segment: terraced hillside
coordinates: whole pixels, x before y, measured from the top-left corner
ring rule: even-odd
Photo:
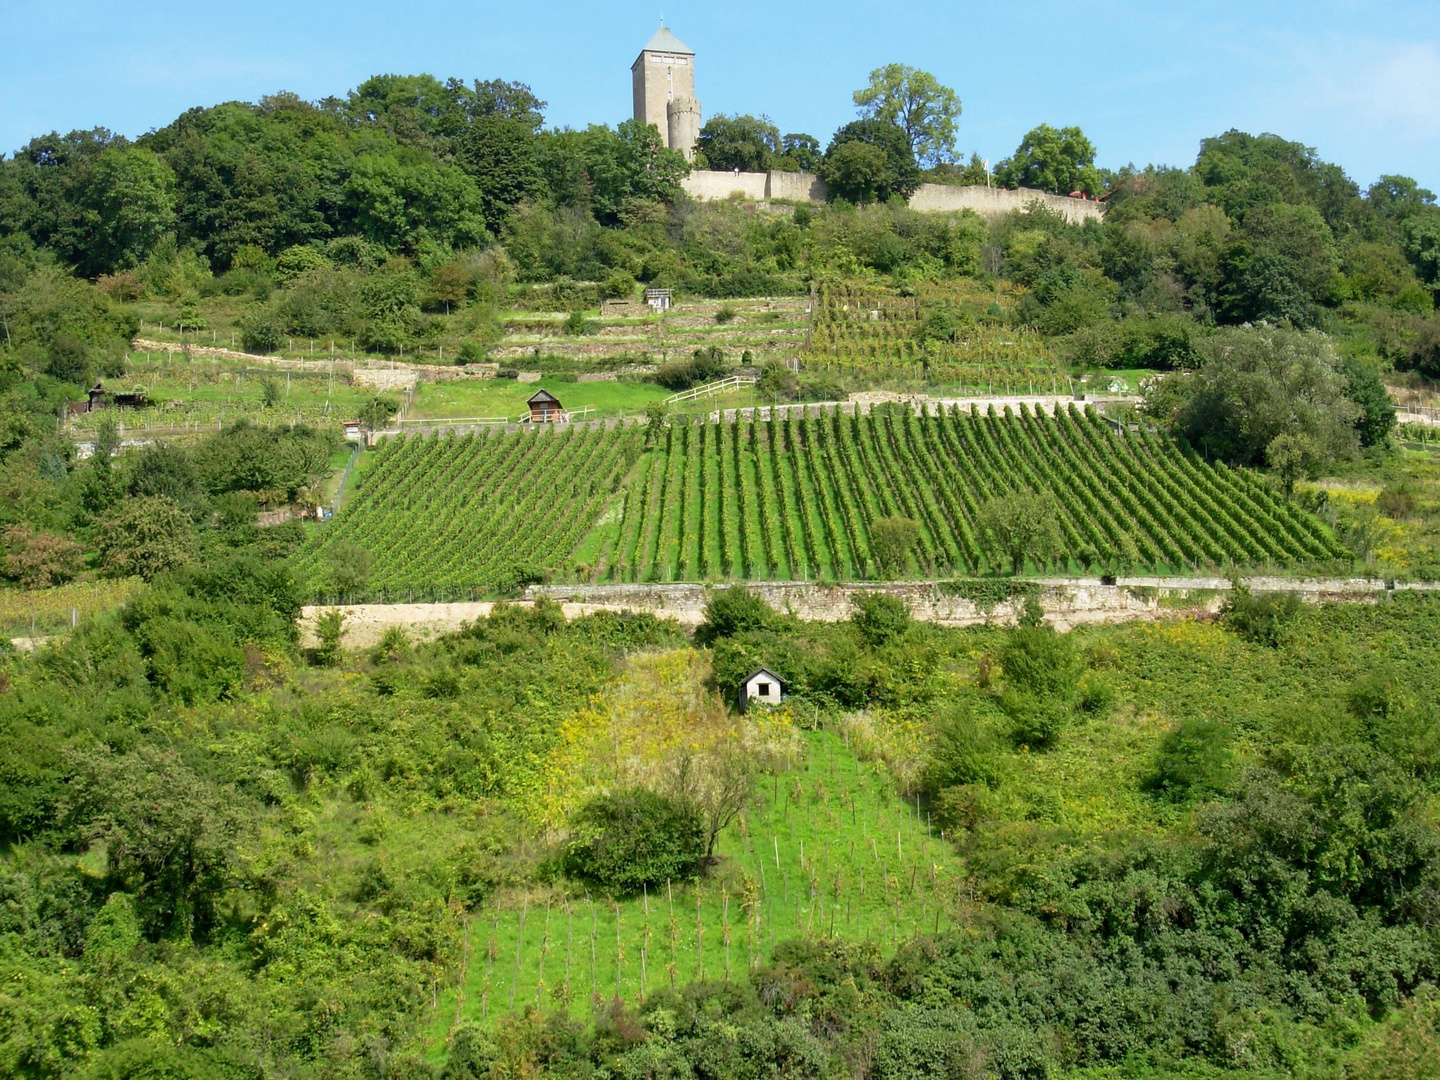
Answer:
[[[1001,306],[1013,303],[1013,296],[978,291],[968,284],[923,285],[909,295],[859,284],[833,283],[819,289],[814,306],[810,344],[804,361],[807,368],[871,377],[919,378],[957,384],[981,393],[1042,392],[1062,391],[1067,387],[1066,372],[1042,337],[1030,330],[1006,323]]]
[[[1298,565],[1343,556],[1321,526],[1248,473],[1208,464],[1176,444],[1147,432],[1116,432],[1092,411],[951,412],[921,418],[907,409],[877,408],[867,415],[833,412],[774,420],[671,425],[647,448],[643,428],[595,428],[391,442],[366,476],[360,493],[307,554],[316,573],[337,543],[355,543],[378,556],[372,587],[397,593],[491,588],[544,569],[556,577],[619,582],[740,579],[862,579],[876,575],[869,530],[878,517],[907,516],[921,527],[912,572],[926,577],[1003,570],[1004,558],[987,546],[976,524],[985,501],[1024,488],[1052,494],[1065,550],[1054,569],[1079,570],[1120,559],[1132,566],[1170,571],[1217,566]]]

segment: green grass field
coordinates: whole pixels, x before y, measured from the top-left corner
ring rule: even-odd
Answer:
[[[431,1037],[442,1046],[446,1032],[460,1019],[486,1021],[531,1005],[588,1013],[593,1004],[620,998],[632,1004],[654,990],[698,979],[733,980],[767,960],[776,942],[797,938],[842,938],[875,943],[884,954],[909,937],[953,926],[962,868],[951,847],[931,832],[914,807],[894,794],[894,780],[883,767],[860,761],[839,735],[813,731],[805,736],[806,759],[791,770],[760,778],[758,798],[743,819],[721,835],[716,866],[701,880],[618,900],[573,889],[508,893],[472,915],[468,925],[465,972],[459,986],[442,995]]]

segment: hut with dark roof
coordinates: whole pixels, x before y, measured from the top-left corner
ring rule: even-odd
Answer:
[[[564,420],[563,408],[559,400],[544,389],[540,389],[533,396],[528,399],[527,404],[530,410],[530,419],[531,423],[554,422]]]

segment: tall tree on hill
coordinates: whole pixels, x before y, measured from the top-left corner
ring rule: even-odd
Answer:
[[[773,158],[782,152],[778,128],[766,119],[747,115],[724,116],[720,115],[708,120],[701,129],[696,145],[709,168],[718,170],[765,171],[770,167]]]
[[[1094,164],[1096,152],[1093,145],[1078,126],[1055,128],[1048,124],[1041,124],[1027,133],[1014,154],[996,165],[995,178],[1006,187],[1027,187],[1062,194],[1077,190],[1093,195],[1099,193],[1102,185],[1100,175]]]
[[[961,112],[961,104],[954,90],[941,84],[933,74],[898,63],[891,63],[871,71],[869,86],[854,92],[853,99],[864,118],[895,125],[903,131],[917,161],[932,166],[953,158],[957,122]]]
[[[856,203],[883,202],[895,196],[907,199],[919,184],[920,176],[909,141],[903,130],[895,124],[874,119],[849,122],[835,133],[819,170],[833,197]]]

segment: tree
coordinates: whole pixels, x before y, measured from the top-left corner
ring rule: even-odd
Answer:
[[[877,518],[870,525],[870,550],[880,575],[887,578],[899,577],[906,572],[910,555],[919,541],[920,533],[918,524],[911,519],[901,516]]]
[[[168,165],[148,148],[108,148],[100,155],[91,174],[85,199],[86,221],[91,230],[84,266],[86,273],[95,274],[140,266],[162,235],[173,228],[175,219],[175,177]]]
[[[1352,457],[1360,440],[1355,426],[1364,412],[1349,396],[1349,387],[1332,341],[1320,333],[1260,325],[1221,330],[1201,344],[1202,364],[1194,373],[1157,378],[1146,390],[1146,411],[1164,422],[1193,445],[1212,455],[1249,465],[1265,465],[1268,447],[1281,434],[1304,435],[1309,439],[1319,464]]]
[[[1266,461],[1281,479],[1287,497],[1293,496],[1294,482],[1300,477],[1309,475],[1320,460],[1314,441],[1306,434],[1295,432],[1286,432],[1276,436],[1266,447]]]
[[[69,581],[78,575],[83,568],[83,548],[67,537],[36,531],[26,524],[17,524],[6,527],[4,537],[9,550],[3,561],[5,575],[27,589],[47,588]]]
[[[174,752],[143,745],[136,752],[120,756],[104,750],[74,752],[70,762],[72,779],[60,811],[62,819],[85,839],[102,847],[112,885],[133,894],[141,925],[149,938],[203,938],[217,925],[222,894],[237,883],[233,869],[242,822],[227,799],[184,764]]]
[[[1288,321],[1301,326],[1315,324],[1319,307],[1328,301],[1337,283],[1338,262],[1330,229],[1313,207],[1279,204],[1253,208],[1247,215],[1236,240],[1223,257],[1220,311],[1228,322]]]
[[[320,612],[316,617],[315,630],[317,645],[314,651],[315,662],[324,667],[333,667],[339,664],[342,653],[342,641],[345,633],[346,612],[336,609]]]
[[[868,646],[877,647],[887,644],[904,636],[910,625],[910,613],[903,600],[877,592],[861,592],[852,597],[853,611],[851,617],[851,622]]]
[[[500,115],[486,115],[476,119],[456,143],[455,158],[475,182],[480,194],[485,225],[491,234],[498,236],[505,220],[514,207],[543,193],[544,179],[540,166],[537,139],[533,129],[527,122]]]
[[[815,172],[819,166],[822,158],[819,141],[809,134],[801,133],[788,133],[781,138],[782,156],[798,170],[805,172]]]
[[[934,166],[953,157],[957,121],[961,113],[961,104],[954,90],[944,86],[930,73],[898,63],[892,63],[871,71],[867,88],[853,92],[853,99],[864,117],[897,126],[903,131],[915,158],[924,165]]]
[[[893,197],[908,198],[919,184],[920,176],[908,138],[898,125],[878,120],[868,119],[849,123],[836,132],[821,164],[820,173],[832,197],[858,203],[885,201]]]
[[[381,396],[375,396],[360,408],[358,417],[361,423],[368,431],[372,432],[382,429],[388,421],[398,410],[398,403],[393,399]]]
[[[335,593],[342,597],[358,594],[367,587],[375,559],[369,550],[348,541],[339,541],[331,547],[326,557],[328,584]]]
[[[696,630],[695,639],[699,644],[710,645],[720,638],[733,636],[747,631],[764,629],[773,623],[777,614],[762,598],[743,586],[736,585],[715,591],[707,600],[704,609],[704,620]]]
[[[1102,184],[1100,175],[1094,166],[1095,148],[1078,126],[1055,128],[1047,124],[1041,124],[1026,134],[1013,156],[1002,161],[995,168],[995,178],[1005,187],[1028,187],[1061,194],[1077,190],[1093,195],[1099,194]]]
[[[756,759],[751,751],[736,740],[730,739],[703,752],[699,752],[689,745],[678,747],[671,761],[670,792],[679,804],[691,806],[700,813],[703,824],[705,859],[711,859],[720,833],[734,821],[749,803],[757,772]]]
[[[620,893],[631,893],[677,880],[688,879],[698,872],[706,856],[706,830],[699,811],[692,805],[638,787],[595,798],[583,806],[572,822],[572,838],[567,848],[565,864],[568,872]]]
[[[104,570],[114,576],[139,576],[148,581],[161,573],[189,562],[194,553],[195,536],[191,518],[180,504],[166,496],[150,496],[128,500],[101,518],[97,525],[96,540]]]
[[[766,171],[771,167],[772,159],[781,153],[780,136],[777,127],[764,118],[738,114],[734,116],[719,115],[708,120],[701,129],[697,141],[697,151],[702,153],[709,168],[723,171],[736,170],[752,172]]]
[[[1058,510],[1051,495],[1024,489],[998,496],[988,501],[980,508],[977,524],[991,550],[998,551],[1010,560],[1012,574],[1020,575],[1027,560],[1048,561],[1059,551],[1061,538],[1056,524]]]

